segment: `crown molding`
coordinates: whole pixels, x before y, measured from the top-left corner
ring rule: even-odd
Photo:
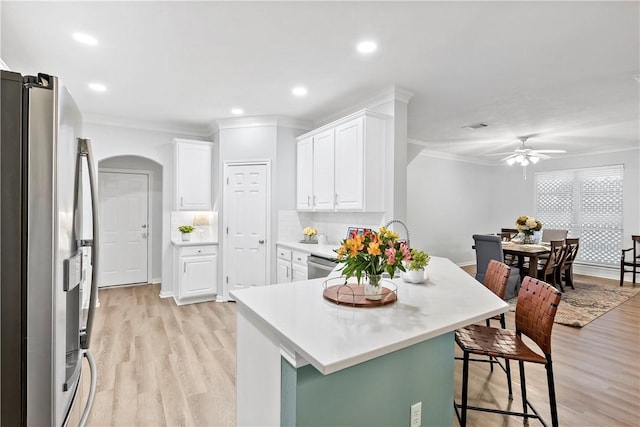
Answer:
[[[210,126],[210,130],[214,128],[214,132],[224,129],[248,128],[259,127],[274,126],[295,129],[307,131],[313,129],[313,123],[310,121],[294,119],[289,117],[276,115],[263,115],[259,116],[246,116],[230,118],[218,119]]]
[[[380,93],[369,98],[363,101],[316,121],[316,126],[323,125],[334,121],[340,118],[361,110],[371,110],[388,102],[395,101],[399,101],[408,104],[410,99],[416,94],[406,89],[393,85]]]
[[[137,120],[122,117],[89,113],[82,113],[84,123],[117,127],[160,132],[172,134],[178,134],[188,136],[201,137],[205,138],[211,136],[207,128],[184,127],[170,123],[153,121]]]
[[[422,141],[408,138],[407,143],[423,147],[421,151],[418,154],[418,156],[449,160],[480,165],[487,166],[492,166],[493,163],[484,160],[480,160],[476,158],[467,156],[463,156],[456,154],[432,149],[428,144]]]

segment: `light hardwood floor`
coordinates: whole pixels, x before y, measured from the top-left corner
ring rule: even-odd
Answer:
[[[235,303],[203,303],[178,307],[172,299],[160,299],[158,284],[100,290],[101,305],[97,312],[92,350],[98,364],[98,391],[88,426],[229,426],[235,423]],[[581,329],[554,325],[552,341],[560,426],[640,426],[640,294]],[[508,407],[505,375],[498,369],[491,375],[486,364],[472,363],[470,371],[470,404],[494,405],[501,408]],[[546,419],[550,421],[545,374],[543,367],[527,365],[527,381],[529,398]],[[470,411],[468,426],[521,426],[524,422],[519,418]],[[514,379],[514,400],[510,403],[513,410],[521,411],[518,375]],[[456,362],[455,382],[457,401],[460,394],[461,362]],[[514,313],[507,313],[508,326],[513,327]],[[614,281],[590,278],[594,281],[615,285]],[[539,425],[537,421],[531,420],[530,425]],[[458,425],[454,415],[454,426]]]

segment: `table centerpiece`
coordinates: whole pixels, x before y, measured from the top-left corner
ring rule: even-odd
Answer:
[[[393,278],[397,269],[405,271],[403,261],[411,261],[411,252],[407,244],[398,240],[399,234],[382,227],[377,231],[365,229],[363,233],[353,232],[341,242],[341,246],[335,250],[338,262],[346,265],[341,270],[347,284],[348,279],[355,276],[359,286],[364,275],[365,279],[364,288],[365,299],[380,300],[382,292],[381,285],[382,274],[386,272]]]
[[[542,223],[538,219],[524,215],[518,217],[515,223],[516,228],[521,235],[521,242],[524,244],[531,244],[535,243],[534,233],[542,229]]]

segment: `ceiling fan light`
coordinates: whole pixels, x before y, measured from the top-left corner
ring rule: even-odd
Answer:
[[[522,167],[523,166],[526,166],[530,163],[528,158],[524,158],[521,162]]]
[[[520,154],[519,154],[515,157],[515,161],[519,163],[522,163],[524,159],[524,156]]]
[[[530,161],[534,164],[539,163],[537,162],[541,159],[537,157],[530,157]]]
[[[516,161],[513,157],[506,160],[506,161],[508,165],[513,165],[515,162]]]

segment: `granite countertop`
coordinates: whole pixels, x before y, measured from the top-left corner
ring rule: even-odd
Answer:
[[[319,279],[234,290],[230,292],[238,304],[238,309],[253,323],[274,335],[287,351],[300,357],[326,375],[453,331],[458,328],[480,321],[508,310],[507,304],[447,258],[432,257],[426,272],[430,279],[424,284],[408,284],[397,278],[392,281],[397,287],[398,302],[385,306],[372,308],[356,308],[344,305],[336,305],[323,298],[323,279]]]

